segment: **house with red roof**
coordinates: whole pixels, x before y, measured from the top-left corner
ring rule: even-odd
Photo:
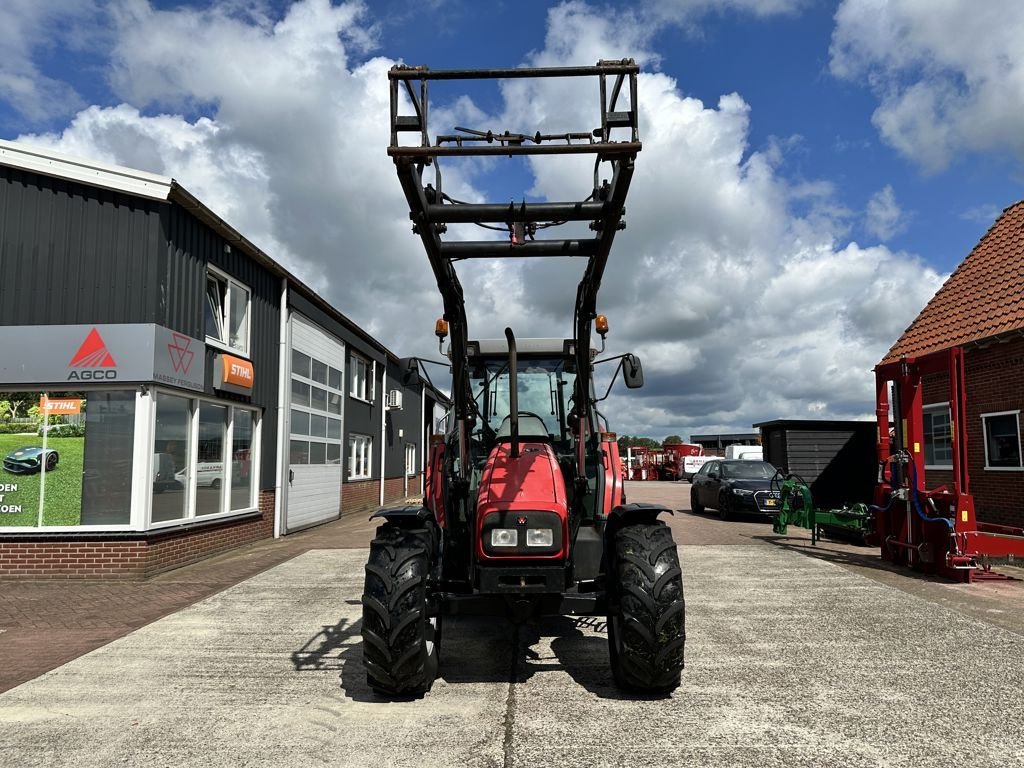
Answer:
[[[1024,528],[1024,460],[1021,433],[1021,409],[1024,404],[1024,200],[1007,208],[878,364],[885,365],[907,357],[917,357],[955,347],[963,348],[966,398],[967,465],[978,521]],[[952,482],[953,456],[948,374],[938,373],[925,376],[923,384],[924,420],[925,488],[934,488]]]

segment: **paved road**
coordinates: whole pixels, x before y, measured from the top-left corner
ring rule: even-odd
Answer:
[[[446,622],[441,677],[422,700],[382,702],[367,689],[358,643],[363,552],[357,549],[312,549],[0,695],[0,766],[309,766],[608,766],[659,765],[954,766],[1024,766],[1024,633],[992,621],[976,600],[1009,613],[1021,613],[1021,583],[971,588],[922,580],[857,563],[855,554],[825,557],[796,540],[782,547],[759,522],[724,523],[683,513],[674,519],[681,555],[687,579],[687,666],[682,687],[669,698],[622,697],[610,683],[604,625],[599,621],[555,618],[516,628],[503,622],[462,617]],[[678,494],[686,486],[652,487],[644,492]],[[963,608],[964,593],[974,596],[973,608]]]

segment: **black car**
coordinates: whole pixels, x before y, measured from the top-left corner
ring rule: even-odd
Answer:
[[[725,520],[737,513],[772,514],[777,510],[779,491],[771,489],[771,481],[777,472],[774,466],[764,461],[748,460],[724,460],[715,459],[706,462],[693,477],[691,483],[691,511],[701,513],[708,507],[716,509],[721,519]]]

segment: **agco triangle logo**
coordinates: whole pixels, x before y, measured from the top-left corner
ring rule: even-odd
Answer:
[[[116,363],[95,326],[89,333],[77,351],[67,365],[72,369],[68,376],[68,380],[109,380],[117,378]]]

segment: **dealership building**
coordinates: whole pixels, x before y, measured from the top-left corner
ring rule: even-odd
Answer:
[[[79,160],[0,140],[0,498],[0,576],[65,577],[143,577],[266,537],[278,536],[421,494],[425,450],[446,399],[417,375],[410,379],[397,357],[241,235],[172,178]]]

